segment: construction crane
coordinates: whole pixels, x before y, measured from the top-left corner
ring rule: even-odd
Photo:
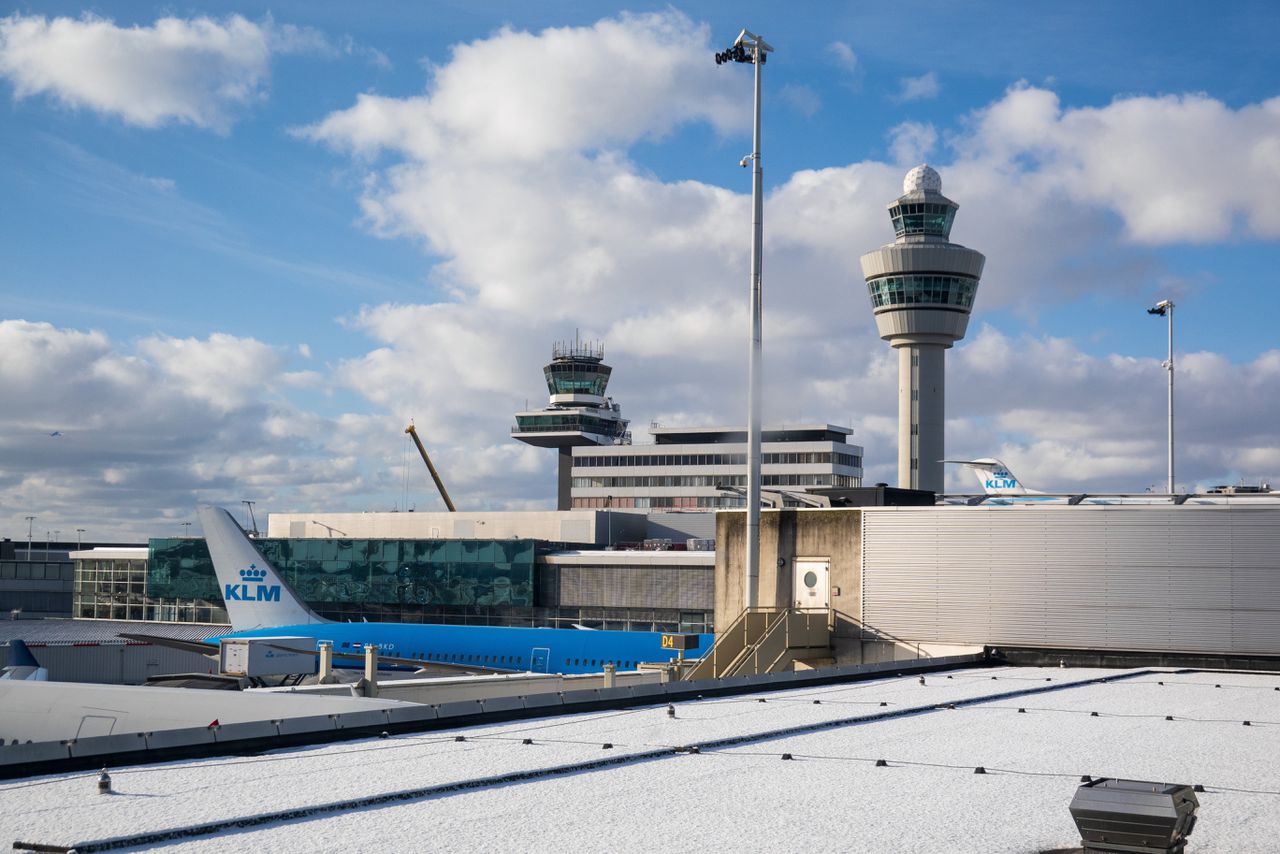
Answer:
[[[405,429],[405,433],[411,436],[447,508],[451,512],[456,512],[456,508],[451,499],[441,479],[416,431],[414,424],[412,422]]]

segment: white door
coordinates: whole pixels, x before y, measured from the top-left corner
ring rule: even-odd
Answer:
[[[798,558],[794,564],[793,593],[794,607],[801,610],[824,610],[830,608],[830,572],[828,559]]]

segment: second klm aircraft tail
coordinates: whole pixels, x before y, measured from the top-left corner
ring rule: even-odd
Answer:
[[[252,542],[226,509],[206,505],[198,507],[197,511],[230,620],[235,631],[326,622],[307,607]]]
[[[1006,464],[996,458],[982,458],[974,460],[945,460],[941,462],[966,466],[974,472],[987,495],[998,495],[1005,496],[1042,494],[1037,491],[1025,488],[1012,473]]]

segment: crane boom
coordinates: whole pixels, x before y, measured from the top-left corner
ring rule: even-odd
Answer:
[[[456,512],[456,508],[451,499],[440,477],[416,431],[415,427],[412,423],[404,430],[412,438],[449,512]]]

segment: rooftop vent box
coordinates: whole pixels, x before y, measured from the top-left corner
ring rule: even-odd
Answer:
[[[1128,854],[1181,854],[1195,823],[1198,801],[1190,785],[1105,778],[1100,778],[1079,787],[1070,805],[1070,811],[1078,829],[1085,854],[1124,852]]]

